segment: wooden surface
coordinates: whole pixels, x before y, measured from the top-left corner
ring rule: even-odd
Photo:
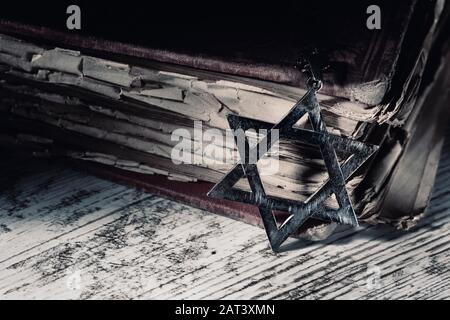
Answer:
[[[431,204],[427,214],[417,227],[408,232],[397,231],[387,226],[363,226],[358,230],[341,230],[326,241],[313,243],[300,240],[290,240],[283,252],[276,255],[270,251],[264,231],[253,226],[186,206],[55,164],[33,163],[26,159],[3,160],[1,167],[0,222],[0,299],[67,299],[103,299],[110,298],[157,299],[190,298],[211,299],[221,298],[232,299],[275,298],[300,299],[349,298],[365,299],[376,298],[450,298],[450,142],[446,140]]]

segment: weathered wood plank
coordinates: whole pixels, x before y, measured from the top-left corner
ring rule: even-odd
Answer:
[[[63,299],[124,298],[148,299],[159,298],[239,299],[262,298],[305,299],[346,298],[369,299],[450,298],[450,140],[445,144],[431,204],[426,217],[410,232],[398,231],[386,226],[364,226],[359,230],[343,230],[322,242],[310,243],[299,240],[291,240],[283,252],[275,254],[270,251],[264,231],[259,228],[183,205],[60,166],[12,162],[2,163],[5,174],[1,179],[0,210],[0,299],[25,298]],[[381,277],[374,282],[380,287],[369,288],[368,284],[374,270],[379,270]]]

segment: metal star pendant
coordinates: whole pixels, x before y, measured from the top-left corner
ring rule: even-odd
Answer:
[[[272,250],[277,251],[281,245],[289,236],[293,235],[306,220],[313,218],[355,226],[359,225],[345,186],[345,182],[379,147],[328,133],[321,117],[320,107],[316,97],[316,88],[311,88],[294,106],[289,112],[279,123],[275,124],[233,115],[228,115],[228,122],[235,135],[236,142],[241,159],[227,175],[208,192],[209,197],[253,204],[258,207]],[[330,178],[312,195],[304,202],[273,197],[266,195],[258,170],[256,163],[249,163],[249,153],[256,152],[256,162],[262,157],[257,150],[262,146],[267,146],[265,150],[269,151],[273,143],[282,138],[287,138],[304,143],[313,144],[319,147]],[[258,130],[264,129],[268,130],[266,136],[251,150],[245,132],[250,129]],[[293,127],[301,117],[308,113],[313,130],[304,129]],[[287,211],[290,215],[279,228],[271,210]],[[233,187],[244,176],[248,180],[251,192],[244,191]],[[324,203],[333,193],[340,208],[336,209],[325,208]],[[349,156],[342,166],[338,163],[337,153],[343,156]],[[245,140],[244,148],[237,142],[238,138]],[[278,129],[278,138],[273,139],[272,132]]]

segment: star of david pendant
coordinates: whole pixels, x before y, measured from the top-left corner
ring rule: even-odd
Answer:
[[[230,127],[233,131],[241,160],[208,193],[209,197],[241,202],[254,205],[258,207],[272,250],[277,251],[285,240],[296,232],[305,221],[312,218],[354,226],[358,226],[358,221],[345,186],[346,181],[379,147],[328,133],[320,112],[320,106],[317,100],[316,93],[321,87],[321,82],[315,77],[311,67],[312,77],[308,80],[310,90],[296,103],[282,120],[275,124],[234,115],[229,115],[228,120]],[[300,202],[268,196],[264,189],[256,163],[263,156],[257,151],[262,145],[268,152],[277,139],[288,138],[303,143],[313,144],[319,147],[328,172],[329,178],[319,189],[304,202]],[[261,139],[255,147],[251,148],[244,132],[250,129],[257,130],[263,129],[267,130],[267,135]],[[279,228],[271,210],[287,211],[290,215]],[[294,126],[307,112],[313,130],[299,128]],[[325,208],[324,201],[334,194],[340,208],[336,209]],[[233,187],[242,178],[246,178],[250,186],[251,192],[244,191]],[[350,155],[341,166],[338,161],[337,154],[344,155]],[[250,162],[248,155],[253,152],[256,156],[256,161]],[[244,145],[237,143],[238,139],[245,141]],[[272,134],[277,129],[277,135]]]

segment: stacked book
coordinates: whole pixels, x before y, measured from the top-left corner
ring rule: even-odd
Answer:
[[[6,150],[23,150],[37,157],[66,158],[132,174],[138,180],[150,175],[191,186],[202,183],[216,184],[240,159],[227,120],[229,113],[276,124],[307,91],[306,78],[294,63],[303,49],[313,42],[292,44],[289,40],[267,46],[257,52],[251,43],[240,51],[232,47],[222,55],[201,47],[173,46],[159,42],[154,46],[149,42],[138,44],[134,40],[107,38],[100,34],[80,34],[63,31],[53,27],[32,25],[8,18],[0,22],[0,146]],[[357,19],[351,19],[333,31],[341,35],[332,41],[329,36],[315,46],[324,56],[323,87],[318,95],[322,116],[330,133],[381,146],[379,151],[347,181],[347,188],[359,218],[372,223],[387,222],[403,228],[412,226],[426,208],[436,172],[448,110],[448,72],[442,42],[449,5],[442,1],[385,3],[381,4],[384,25],[381,30],[370,30]],[[301,201],[305,200],[327,181],[328,175],[317,146],[282,139],[258,165],[266,192],[272,196]],[[246,134],[254,144],[264,134],[250,130]],[[320,13],[322,19],[332,17],[335,7]],[[304,117],[295,125],[308,128],[308,117]],[[248,191],[248,186],[243,179],[236,186]],[[316,36],[323,38],[324,31],[319,29]],[[336,206],[332,197],[327,205]],[[202,205],[214,211],[214,205]],[[358,31],[349,33],[356,25]],[[344,162],[348,155],[341,155]]]

